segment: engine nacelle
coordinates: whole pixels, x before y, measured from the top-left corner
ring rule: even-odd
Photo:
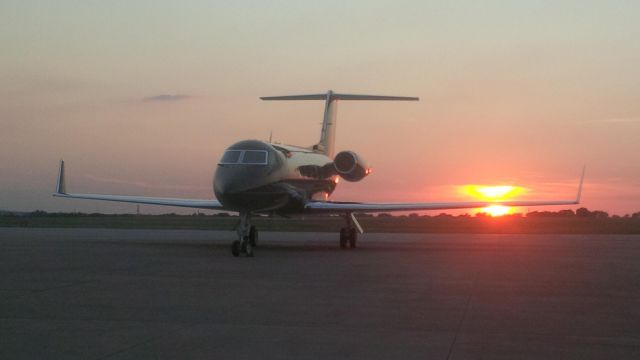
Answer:
[[[353,182],[361,180],[369,174],[371,170],[365,163],[363,159],[358,156],[355,152],[349,151],[342,151],[335,156],[333,164],[336,171],[343,179]]]

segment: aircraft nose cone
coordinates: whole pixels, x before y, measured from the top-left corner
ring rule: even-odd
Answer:
[[[215,180],[214,185],[215,192],[221,195],[226,195],[236,193],[241,191],[242,184],[240,180],[237,176],[230,176],[227,173],[226,176],[220,176],[219,173]]]
[[[265,177],[265,173],[269,169],[265,167],[256,168],[240,166],[238,167],[223,167],[218,169],[214,178],[214,191],[219,198],[226,196],[240,193],[262,185],[266,179]]]

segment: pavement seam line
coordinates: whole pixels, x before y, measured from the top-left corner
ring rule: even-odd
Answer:
[[[470,287],[470,291],[465,306],[462,316],[459,322],[451,344],[447,355],[446,360],[450,359],[453,352],[453,349],[457,341],[458,334],[460,333],[463,324],[466,318],[470,305],[473,294],[475,289],[479,274],[476,275]]]

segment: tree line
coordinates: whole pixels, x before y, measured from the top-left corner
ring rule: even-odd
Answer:
[[[569,218],[573,217],[584,218],[629,218],[640,219],[640,211],[631,214],[619,215],[610,215],[608,212],[600,210],[590,210],[584,207],[575,210],[567,209],[556,211],[532,211],[525,214],[519,213],[503,215],[505,217],[527,217],[538,218],[542,217],[551,218]],[[48,212],[40,210],[29,212],[22,212],[0,211],[0,217],[94,217],[115,216],[134,217],[139,215],[133,214],[112,214],[96,213],[68,212]],[[389,213],[367,214],[369,213],[357,213],[356,216],[361,217],[408,217],[412,218],[421,217],[458,217],[467,218],[473,216],[469,214],[463,214],[455,216],[447,213],[441,213],[437,215],[432,215],[413,213],[406,215],[396,215]],[[237,215],[224,212],[214,213],[209,215],[199,212],[194,212],[193,214],[187,215],[182,215],[174,213],[169,213],[157,215],[152,215],[146,214],[142,216],[197,216],[229,217]],[[490,215],[480,212],[474,215],[476,217],[487,217]]]

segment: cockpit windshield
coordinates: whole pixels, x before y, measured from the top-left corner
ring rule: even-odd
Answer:
[[[236,165],[240,164],[253,165],[268,165],[268,152],[264,150],[227,150],[218,164],[227,165],[233,164]]]
[[[240,157],[242,153],[242,151],[236,150],[226,150],[224,154],[220,161],[220,164],[234,164],[239,163]]]
[[[267,165],[267,155],[268,155],[267,151],[257,150],[245,150],[241,162],[241,163],[245,164],[262,165]]]

